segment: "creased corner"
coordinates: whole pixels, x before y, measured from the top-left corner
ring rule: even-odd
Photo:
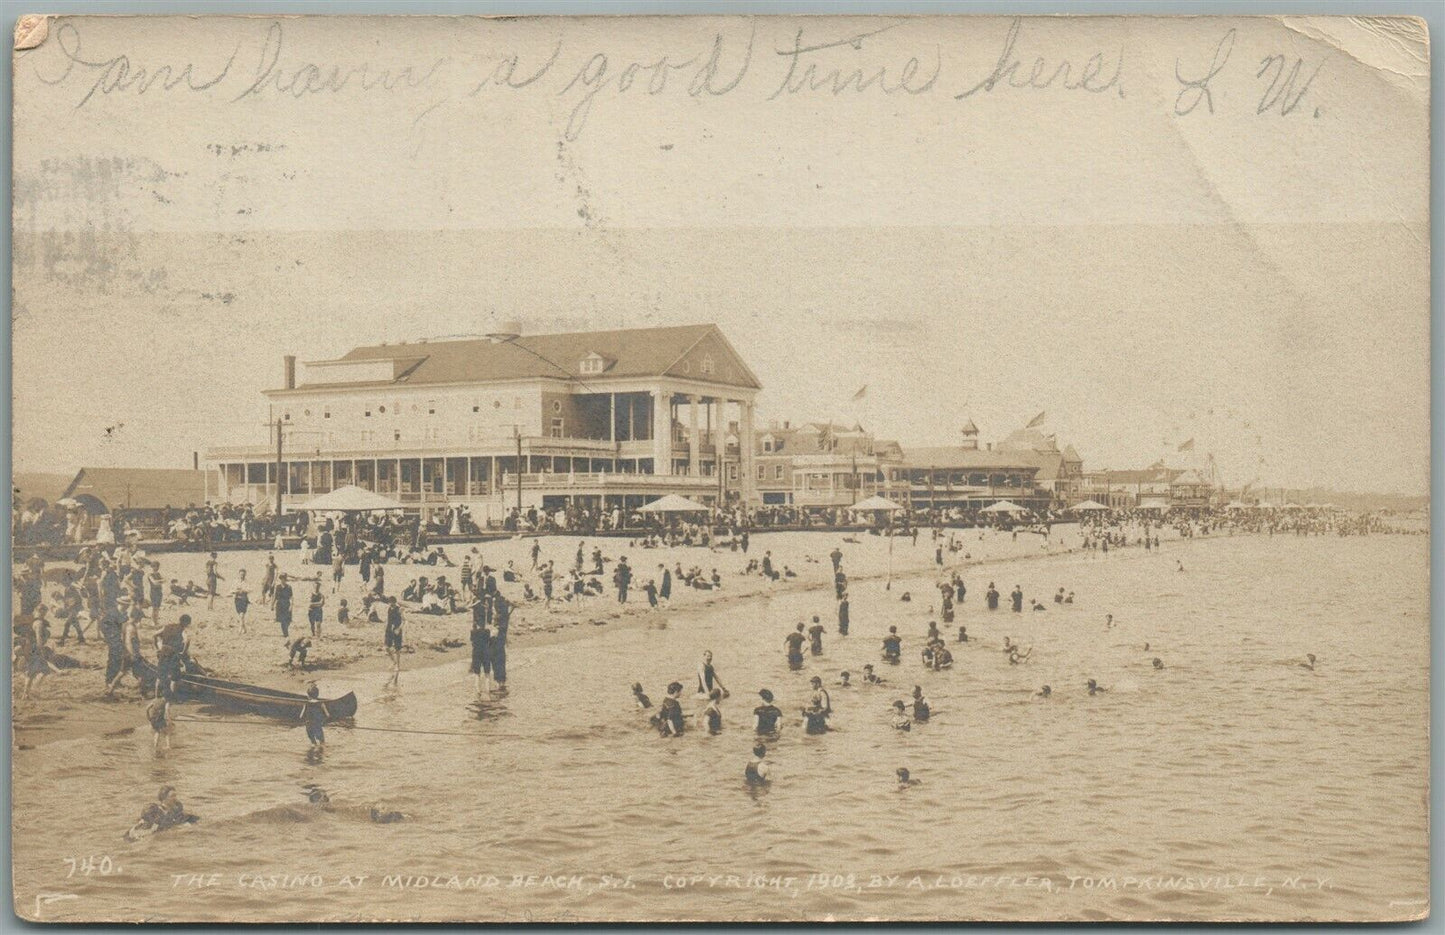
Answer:
[[[1327,45],[1366,67],[1386,74],[1415,89],[1428,89],[1430,52],[1428,25],[1422,18],[1401,16],[1315,16],[1307,17],[1286,16],[1279,19],[1286,28],[1310,40]]]
[[[22,51],[36,48],[44,43],[48,36],[49,16],[41,14],[27,14],[18,18],[15,29],[13,51]]]

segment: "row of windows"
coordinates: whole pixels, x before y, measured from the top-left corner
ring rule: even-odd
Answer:
[[[368,445],[384,440],[387,434],[386,430],[361,430],[359,439],[363,445]],[[416,437],[421,441],[436,442],[441,441],[441,430],[437,427],[424,427]],[[561,418],[552,418],[549,427],[550,438],[565,438],[565,420]],[[468,441],[494,440],[494,434],[469,426],[468,433]],[[403,438],[402,429],[392,429],[390,433],[392,442],[400,442]],[[326,441],[328,445],[334,443],[334,433],[326,433]]]
[[[428,400],[424,403],[413,403],[410,408],[411,415],[436,415],[438,407],[437,400]],[[383,404],[366,407],[363,411],[364,417],[372,417],[374,413],[378,415],[387,415],[389,406]],[[404,414],[405,406],[397,400],[390,409],[393,416],[398,417]],[[333,407],[329,406],[320,407],[319,412],[322,419],[331,419]],[[474,400],[470,410],[474,413],[480,413],[483,408],[483,401]],[[519,411],[522,407],[522,397],[513,397],[512,408]],[[551,408],[554,413],[559,413],[563,410],[561,401],[554,400]],[[491,408],[499,411],[503,406],[502,399],[492,399]],[[313,409],[305,408],[300,413],[301,417],[309,418],[313,417]],[[288,410],[283,412],[283,421],[292,421],[293,413]]]

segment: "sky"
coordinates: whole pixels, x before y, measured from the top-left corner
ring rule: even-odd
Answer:
[[[969,417],[993,440],[1046,412],[1044,428],[1079,449],[1087,468],[1146,466],[1194,438],[1196,459],[1212,452],[1225,482],[1424,494],[1429,466],[1428,114],[1406,34],[1321,34],[1320,21],[998,20],[411,21],[405,28],[358,21],[185,20],[142,26],[123,19],[53,22],[46,44],[20,57],[16,75],[14,468],[68,472],[86,464],[182,466],[207,445],[263,442],[264,389],[279,385],[282,354],[329,359],[358,344],[485,332],[495,319],[517,319],[531,332],[716,321],[763,383],[760,418],[850,420],[907,444],[949,444]],[[1068,73],[1044,87],[1022,87],[1038,60]],[[861,90],[824,80],[859,68]],[[1205,95],[1189,83],[1218,66]],[[1001,61],[1021,64],[988,88]],[[814,53],[789,51],[855,39]]]

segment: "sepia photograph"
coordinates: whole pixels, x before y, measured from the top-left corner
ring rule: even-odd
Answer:
[[[30,13],[13,24],[11,857],[14,913],[41,923],[610,922],[1403,922],[1430,915],[1430,48],[1426,22],[1403,16],[76,16]]]

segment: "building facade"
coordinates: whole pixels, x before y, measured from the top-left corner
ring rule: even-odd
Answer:
[[[761,504],[824,510],[844,508],[876,494],[887,494],[889,467],[901,462],[902,452],[896,442],[876,439],[859,425],[849,426],[828,422],[808,422],[794,426],[789,422],[773,422],[758,434],[755,452],[755,477]]]
[[[760,383],[716,325],[689,326],[360,346],[339,358],[298,363],[287,356],[282,386],[266,392],[273,434],[270,445],[214,447],[205,456],[220,476],[220,497],[235,502],[274,503],[278,493],[285,508],[350,483],[420,509],[466,505],[479,521],[498,519],[512,507],[631,509],[671,492],[708,504],[758,501],[754,463],[754,406]]]

